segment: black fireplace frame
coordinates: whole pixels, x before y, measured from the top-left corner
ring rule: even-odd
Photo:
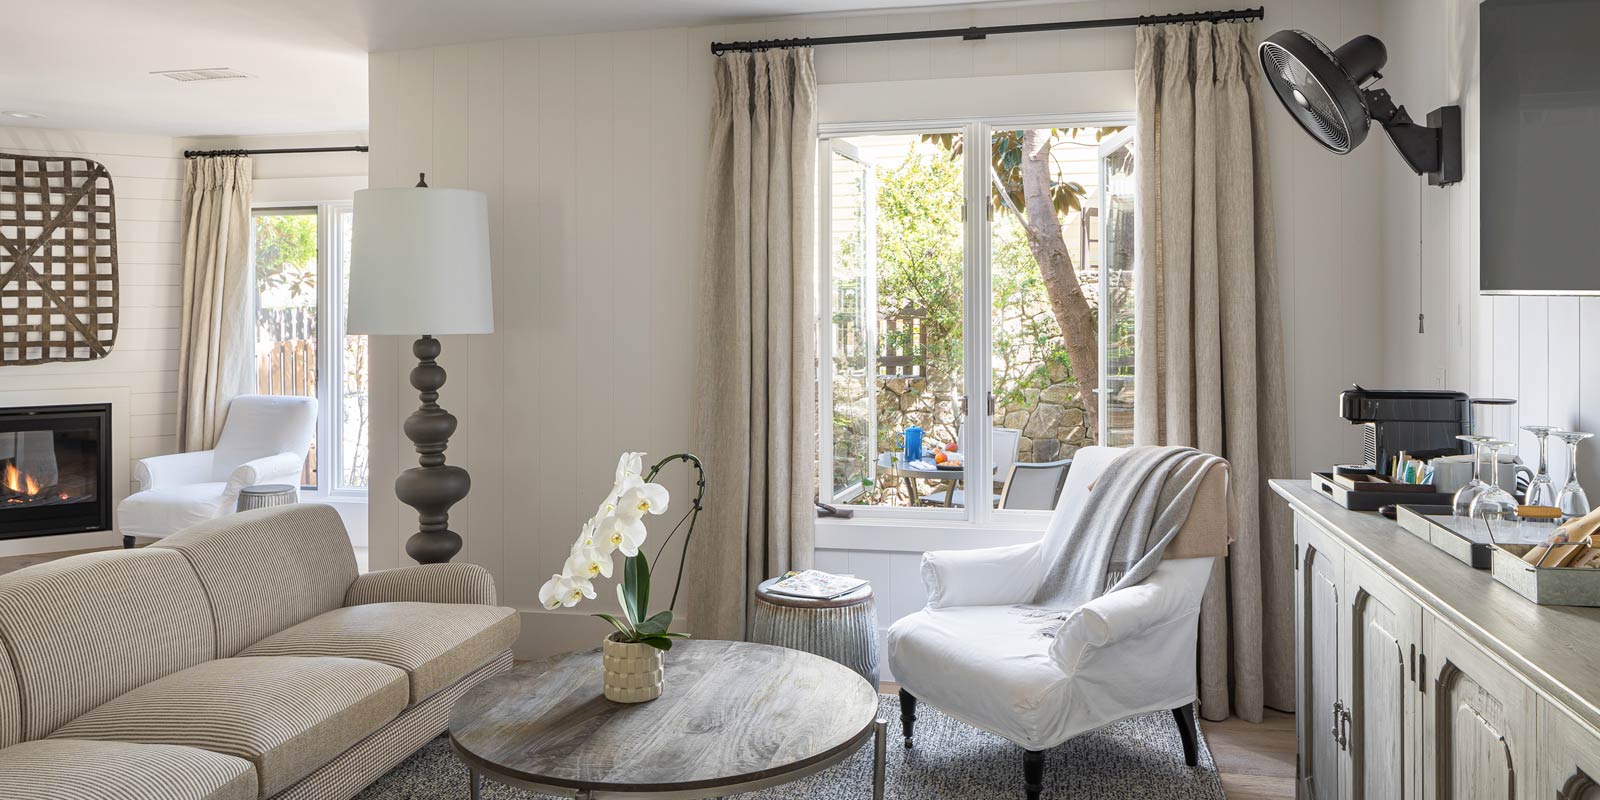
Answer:
[[[0,408],[0,417],[56,417],[87,416],[98,421],[98,440],[99,454],[96,478],[96,503],[82,504],[84,511],[53,525],[47,523],[37,527],[20,528],[23,523],[9,521],[5,514],[29,515],[35,520],[42,519],[32,515],[30,509],[20,509],[0,514],[0,540],[113,530],[112,503],[113,499],[112,470],[115,454],[112,443],[112,406],[108,403],[92,403]],[[49,514],[42,518],[48,521]]]

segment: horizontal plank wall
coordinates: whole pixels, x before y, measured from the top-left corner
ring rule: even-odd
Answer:
[[[450,375],[440,401],[462,420],[447,456],[472,470],[473,492],[452,514],[452,526],[467,538],[463,557],[493,571],[504,602],[526,610],[523,656],[591,645],[603,632],[579,612],[537,613],[537,587],[550,576],[609,481],[617,452],[637,448],[662,456],[688,446],[693,403],[694,325],[712,72],[710,41],[980,25],[1196,10],[1215,3],[1099,0],[1045,5],[792,18],[740,25],[516,40],[372,54],[370,62],[371,186],[409,186],[426,170],[432,185],[475,188],[490,193],[498,330],[491,336],[445,337],[442,360]],[[1369,196],[1383,148],[1369,147],[1343,160],[1325,153],[1276,109],[1268,108],[1295,474],[1358,455],[1358,436],[1331,412],[1340,387],[1381,377],[1380,307],[1370,300],[1382,266],[1348,232],[1376,229],[1378,209]],[[1134,32],[1124,29],[998,37],[983,42],[928,40],[819,49],[816,68],[822,84],[881,84],[949,78],[1130,70]],[[383,489],[416,458],[399,425],[418,403],[408,383],[410,342],[389,337],[374,345],[372,555],[374,568],[407,563],[402,548],[416,517]],[[1376,0],[1268,0],[1264,31],[1299,26],[1338,42],[1377,25]],[[872,556],[819,553],[818,564],[870,572],[880,590],[883,625],[921,605],[915,554]],[[680,503],[688,485],[672,484]],[[1036,112],[1055,111],[1046,97]]]
[[[19,391],[118,388],[130,393],[128,461],[175,451],[179,311],[182,276],[180,202],[184,166],[179,142],[168,137],[0,126],[0,152],[80,156],[104,163],[112,177],[116,193],[121,309],[117,342],[106,358],[89,362],[0,367],[0,391]],[[39,544],[44,550],[59,549],[60,538],[47,537],[22,541]]]

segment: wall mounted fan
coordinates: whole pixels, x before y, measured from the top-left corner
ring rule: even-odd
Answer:
[[[1265,77],[1289,113],[1316,140],[1332,152],[1346,154],[1362,143],[1373,120],[1382,125],[1402,159],[1419,175],[1427,175],[1430,184],[1442,186],[1458,182],[1462,176],[1461,113],[1459,105],[1444,106],[1428,114],[1426,126],[1415,124],[1403,106],[1396,105],[1386,90],[1366,86],[1382,77],[1380,70],[1386,65],[1387,51],[1381,40],[1369,35],[1358,36],[1332,52],[1317,38],[1299,30],[1282,30],[1270,36],[1258,47]]]

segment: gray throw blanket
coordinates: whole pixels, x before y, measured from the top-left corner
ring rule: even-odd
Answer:
[[[1130,449],[1110,463],[1094,483],[1075,523],[1051,550],[1040,554],[1047,566],[1044,579],[1032,604],[1043,609],[1069,612],[1105,593],[1144,581],[1158,566],[1165,548],[1182,527],[1208,469],[1224,460],[1191,448],[1142,446]]]

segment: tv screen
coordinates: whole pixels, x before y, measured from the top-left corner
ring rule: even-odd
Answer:
[[[1487,0],[1480,5],[1480,76],[1482,117],[1479,156],[1481,175],[1480,220],[1480,288],[1485,292],[1600,293],[1600,0]]]

